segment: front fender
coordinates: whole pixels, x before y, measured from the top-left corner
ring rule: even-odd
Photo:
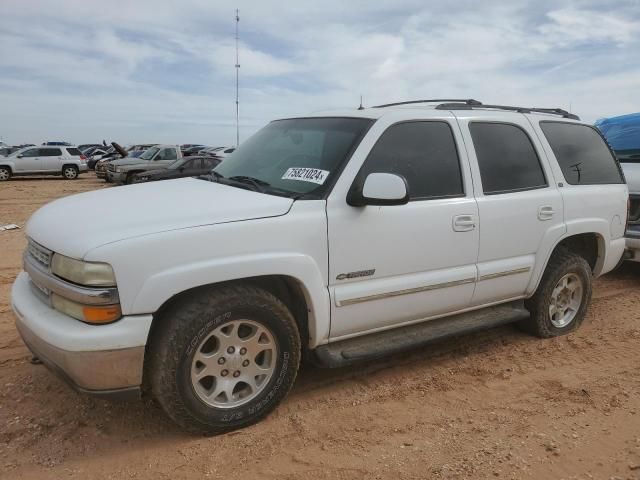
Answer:
[[[146,279],[132,305],[130,313],[155,312],[168,300],[180,293],[201,286],[259,276],[278,275],[290,277],[297,281],[305,295],[309,312],[309,346],[313,348],[322,343],[328,338],[330,325],[329,318],[329,295],[318,266],[311,257],[301,254],[283,254],[272,255],[252,255],[217,258],[207,261],[178,266],[157,273]]]

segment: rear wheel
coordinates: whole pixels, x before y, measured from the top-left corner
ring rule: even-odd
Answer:
[[[545,338],[562,335],[577,329],[584,319],[592,293],[592,274],[590,266],[585,259],[565,249],[561,249],[554,253],[548,264],[540,284],[534,296],[525,303],[531,314],[530,318],[522,322],[521,326],[526,330],[540,337]]]
[[[78,177],[79,173],[78,169],[76,166],[72,165],[65,165],[62,170],[62,174],[64,178],[71,180],[75,179]]]
[[[214,434],[248,426],[260,420],[276,407],[289,391],[295,379],[300,359],[300,341],[295,320],[285,305],[270,293],[258,288],[247,286],[231,286],[213,290],[205,290],[170,307],[158,321],[163,322],[151,339],[149,368],[151,391],[167,414],[182,427],[195,432]]]
[[[11,177],[11,172],[10,168],[6,167],[0,167],[0,181],[6,181],[10,179]]]

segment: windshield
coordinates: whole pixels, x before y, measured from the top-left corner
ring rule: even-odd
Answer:
[[[145,151],[139,158],[145,160],[149,160],[154,157],[154,156],[160,149],[157,147],[152,147]]]
[[[303,118],[274,121],[259,131],[239,147],[231,156],[216,167],[214,171],[229,179],[236,177],[249,177],[269,187],[294,194],[322,194],[333,177],[338,174],[345,160],[358,143],[373,121],[369,119],[355,118]],[[267,188],[264,193],[270,193]]]

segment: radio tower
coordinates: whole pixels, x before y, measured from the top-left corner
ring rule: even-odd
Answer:
[[[236,32],[235,36],[236,48],[236,61],[235,65],[236,71],[236,127],[236,147],[239,146],[239,71],[240,67],[239,60],[239,35],[238,31],[239,19],[239,11],[240,10],[236,9]]]

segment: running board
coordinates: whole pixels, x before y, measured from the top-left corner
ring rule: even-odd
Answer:
[[[371,360],[423,346],[432,342],[454,336],[491,328],[529,318],[529,312],[524,308],[523,301],[518,301],[451,316],[393,329],[323,345],[314,350],[315,362],[318,366],[330,368],[342,367],[367,360]]]

